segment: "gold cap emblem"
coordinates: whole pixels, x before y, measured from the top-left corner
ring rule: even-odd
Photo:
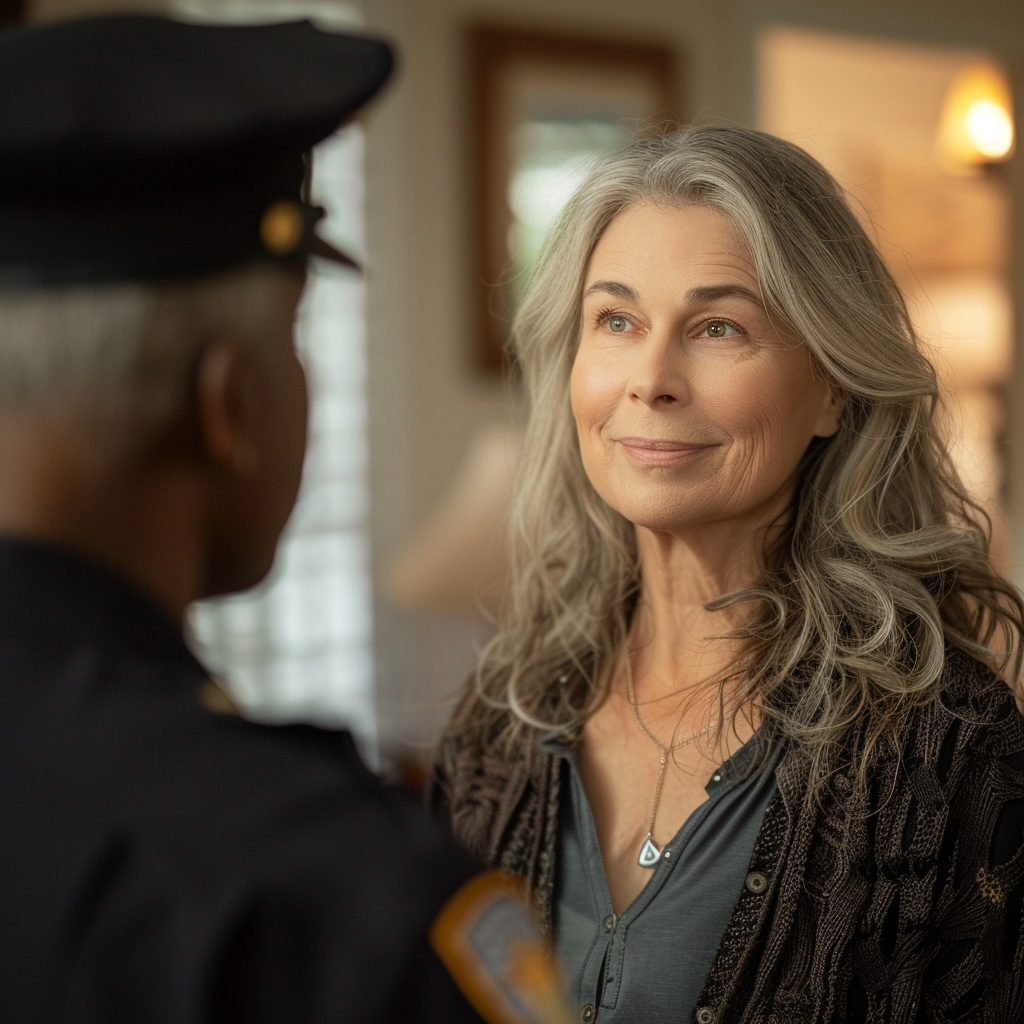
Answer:
[[[285,256],[295,251],[303,237],[305,225],[302,210],[295,202],[288,200],[280,200],[271,204],[263,214],[260,224],[260,236],[264,246],[274,256]]]

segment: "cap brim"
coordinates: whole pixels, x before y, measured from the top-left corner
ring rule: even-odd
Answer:
[[[347,254],[338,249],[317,234],[311,231],[303,248],[306,255],[320,258],[336,264],[350,268],[362,274],[363,267]]]

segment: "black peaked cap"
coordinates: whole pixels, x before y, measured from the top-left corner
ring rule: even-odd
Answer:
[[[0,32],[0,285],[75,283],[193,276],[263,259],[298,261],[310,252],[347,261],[312,232],[321,212],[310,206],[304,192],[306,152],[361,107],[381,86],[392,70],[392,53],[384,42],[318,30],[307,22],[253,26],[190,24],[152,16],[112,15]]]

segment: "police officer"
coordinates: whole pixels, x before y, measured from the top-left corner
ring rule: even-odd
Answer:
[[[0,1016],[12,1022],[402,1022],[563,1019],[551,970],[530,923],[500,876],[483,876],[429,826],[414,802],[385,790],[362,765],[347,733],[251,724],[239,717],[183,644],[180,623],[191,600],[250,587],[266,574],[297,490],[305,442],[306,392],[290,334],[309,254],[346,262],[313,231],[318,215],[304,193],[306,151],[370,98],[388,76],[393,61],[386,44],[318,31],[307,23],[232,28],[181,24],[155,17],[110,16],[7,32],[0,39]]]

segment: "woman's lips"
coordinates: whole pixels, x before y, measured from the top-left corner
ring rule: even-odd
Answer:
[[[620,445],[629,458],[637,463],[648,466],[673,466],[685,463],[716,446],[712,444],[700,444],[636,437],[618,438],[616,443]]]

